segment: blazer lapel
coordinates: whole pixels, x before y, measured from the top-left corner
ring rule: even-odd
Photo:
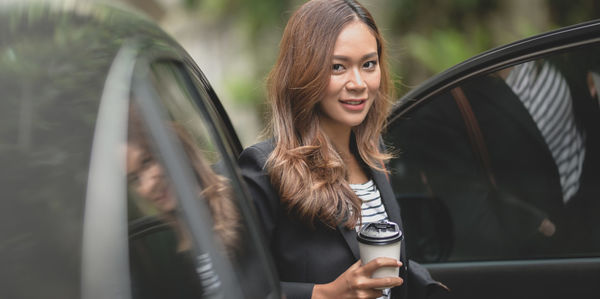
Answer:
[[[386,175],[381,172],[370,168],[371,175],[380,193],[382,201],[385,207],[389,220],[398,224],[402,231],[402,222],[400,216],[400,208],[395,198],[393,191]],[[349,229],[341,225],[337,225],[338,229],[342,235],[349,248],[356,259],[360,259],[360,254],[358,244],[356,231],[353,229]]]
[[[396,223],[399,227],[402,232],[404,232],[403,223],[402,223],[400,207],[393,191],[390,181],[385,173],[372,169],[370,169],[374,181],[380,193],[381,199],[386,211],[388,216],[388,220]],[[406,269],[406,245],[406,241],[402,241],[401,250],[401,255],[400,259],[405,265],[403,268]]]
[[[356,240],[357,235],[356,231],[353,229],[349,229],[342,225],[338,224],[338,230],[342,235],[352,253],[356,260],[360,259],[360,255],[357,238]]]
[[[385,173],[369,168],[368,169],[375,184],[379,190],[382,201],[388,215],[388,219],[398,224],[401,230],[403,230],[399,205],[395,199],[395,196],[390,183]],[[360,259],[360,255],[357,238],[357,233],[355,229],[350,229],[338,224],[337,228],[340,232],[349,248],[356,259]],[[351,144],[355,147],[355,142]],[[351,148],[355,151],[357,149]]]
[[[380,193],[381,199],[385,207],[386,212],[389,220],[396,223],[402,228],[400,208],[396,199],[390,183],[385,173],[372,169],[371,170],[371,174],[376,185]]]

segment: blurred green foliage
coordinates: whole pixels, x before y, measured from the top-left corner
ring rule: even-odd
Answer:
[[[525,1],[513,0],[363,0],[359,1],[372,12],[388,43],[391,67],[396,83],[398,97],[427,78],[481,52],[534,34],[600,17],[600,0],[531,0]],[[183,5],[221,24],[228,23],[241,29],[248,45],[248,49],[255,60],[255,67],[251,76],[234,76],[226,83],[235,100],[244,105],[252,105],[262,111],[265,96],[264,90],[256,87],[263,84],[264,78],[274,62],[278,49],[273,40],[278,40],[291,12],[305,1],[297,0],[181,0]]]
[[[409,34],[403,38],[408,46],[409,54],[420,62],[427,69],[437,73],[454,65],[457,61],[461,61],[477,54],[489,44],[489,36],[482,30],[476,30],[474,36],[468,37],[453,28],[446,30],[435,30],[429,37],[418,34]]]
[[[279,26],[283,20],[278,16],[287,8],[292,1],[286,0],[261,0],[257,1],[239,0],[184,0],[184,5],[189,9],[196,9],[202,11],[203,15],[216,19],[225,20],[223,19],[231,20],[242,25],[247,31],[250,37],[254,37],[265,28],[273,26]]]

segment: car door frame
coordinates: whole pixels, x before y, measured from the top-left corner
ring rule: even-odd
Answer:
[[[281,291],[278,276],[267,245],[258,225],[257,214],[251,202],[236,163],[238,154],[241,150],[241,143],[224,108],[207,78],[187,52],[182,48],[172,43],[171,47],[147,47],[137,58],[135,75],[133,85],[136,79],[142,84],[146,85],[142,92],[148,92],[148,98],[152,97],[156,103],[160,97],[152,91],[157,88],[138,76],[144,76],[149,72],[151,63],[168,63],[178,66],[185,78],[185,82],[191,97],[203,118],[207,120],[208,129],[213,135],[215,144],[221,155],[222,161],[220,167],[224,167],[225,171],[233,176],[230,182],[235,190],[242,190],[237,195],[240,211],[248,221],[246,229],[250,238],[256,241],[254,245],[259,247],[257,251],[265,268],[268,282],[272,291],[266,298],[281,298]],[[190,221],[191,228],[196,226],[205,219],[209,219],[211,215],[195,215],[192,208],[188,209],[184,208],[185,217]],[[231,293],[224,298],[243,298],[243,290],[237,286],[229,286],[227,291]],[[221,263],[222,271],[228,272],[230,284],[237,280],[228,265],[228,261],[223,260]],[[168,138],[166,130],[161,138]],[[205,235],[209,231],[202,232],[197,236]],[[155,122],[159,119],[155,116],[153,116]],[[202,209],[208,211],[207,206]],[[165,161],[165,167],[169,167]],[[200,95],[205,92],[205,96]]]
[[[230,119],[219,99],[204,74],[188,55],[181,58],[186,69],[194,77],[189,79],[198,81],[202,86],[191,83],[194,87],[204,89],[208,96],[205,100],[196,104],[204,106],[203,111],[207,111],[207,116],[212,120],[211,124],[214,131],[221,135],[221,138],[217,138],[217,145],[223,154],[223,165],[231,175],[237,179],[231,181],[235,190],[242,190],[238,196],[240,200],[239,203],[246,218],[254,220],[247,229],[251,237],[257,241],[258,250],[261,259],[267,263],[266,268],[270,283],[274,292],[268,296],[275,298],[280,298],[282,293],[277,271],[266,239],[258,225],[258,214],[253,204],[237,163],[237,159],[242,152],[243,148]],[[197,99],[204,98],[196,95]]]
[[[451,289],[449,298],[596,298],[600,292],[598,281],[600,277],[600,256],[595,257],[541,259],[533,260],[488,261],[424,263],[425,267],[430,271],[433,277],[448,285]],[[488,73],[549,54],[586,45],[600,43],[600,20],[595,20],[535,36],[484,52],[453,67],[428,80],[402,97],[394,106],[387,122],[391,124],[416,107],[426,103],[432,97],[446,91],[475,76]]]
[[[127,228],[126,183],[125,159],[119,150],[126,141],[128,104],[131,85],[129,83],[134,70],[135,57],[138,51],[136,43],[124,43],[114,59],[109,70],[100,102],[91,154],[83,223],[83,234],[81,258],[81,298],[131,298],[131,284],[129,272],[129,264]]]

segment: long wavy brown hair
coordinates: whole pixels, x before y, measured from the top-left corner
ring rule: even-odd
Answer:
[[[234,198],[229,179],[215,172],[203,156],[200,150],[187,130],[182,126],[178,124],[172,124],[172,129],[180,140],[186,153],[189,158],[196,176],[202,187],[201,195],[206,200],[213,219],[213,230],[222,243],[227,254],[231,257],[240,248],[241,230],[241,216],[237,206],[234,202]]]
[[[324,94],[330,78],[333,51],[338,35],[347,24],[357,20],[363,22],[369,27],[376,39],[381,75],[381,80],[379,92],[364,121],[353,129],[353,140],[357,154],[364,163],[372,168],[383,171],[382,163],[391,157],[380,150],[380,135],[391,105],[392,86],[384,50],[384,41],[370,13],[358,2],[351,0],[312,0],[301,6],[290,18],[285,28],[280,45],[280,52],[276,63],[267,78],[267,90],[271,108],[271,121],[268,132],[275,138],[276,145],[267,162],[267,169],[272,183],[290,212],[297,213],[302,220],[313,227],[317,220],[331,227],[341,224],[351,229],[360,221],[361,201],[351,189],[347,181],[347,170],[342,159],[328,138],[320,128],[318,105]]]

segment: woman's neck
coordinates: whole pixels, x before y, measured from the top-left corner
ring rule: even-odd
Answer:
[[[368,176],[357,157],[352,152],[350,147],[351,129],[345,130],[327,130],[327,128],[323,128],[323,131],[327,136],[344,162],[347,174],[346,180],[352,184],[360,184],[364,183],[368,180]]]
[[[351,128],[347,128],[342,129],[338,128],[331,128],[323,125],[322,130],[332,144],[338,152],[343,158],[350,154],[350,144]]]

